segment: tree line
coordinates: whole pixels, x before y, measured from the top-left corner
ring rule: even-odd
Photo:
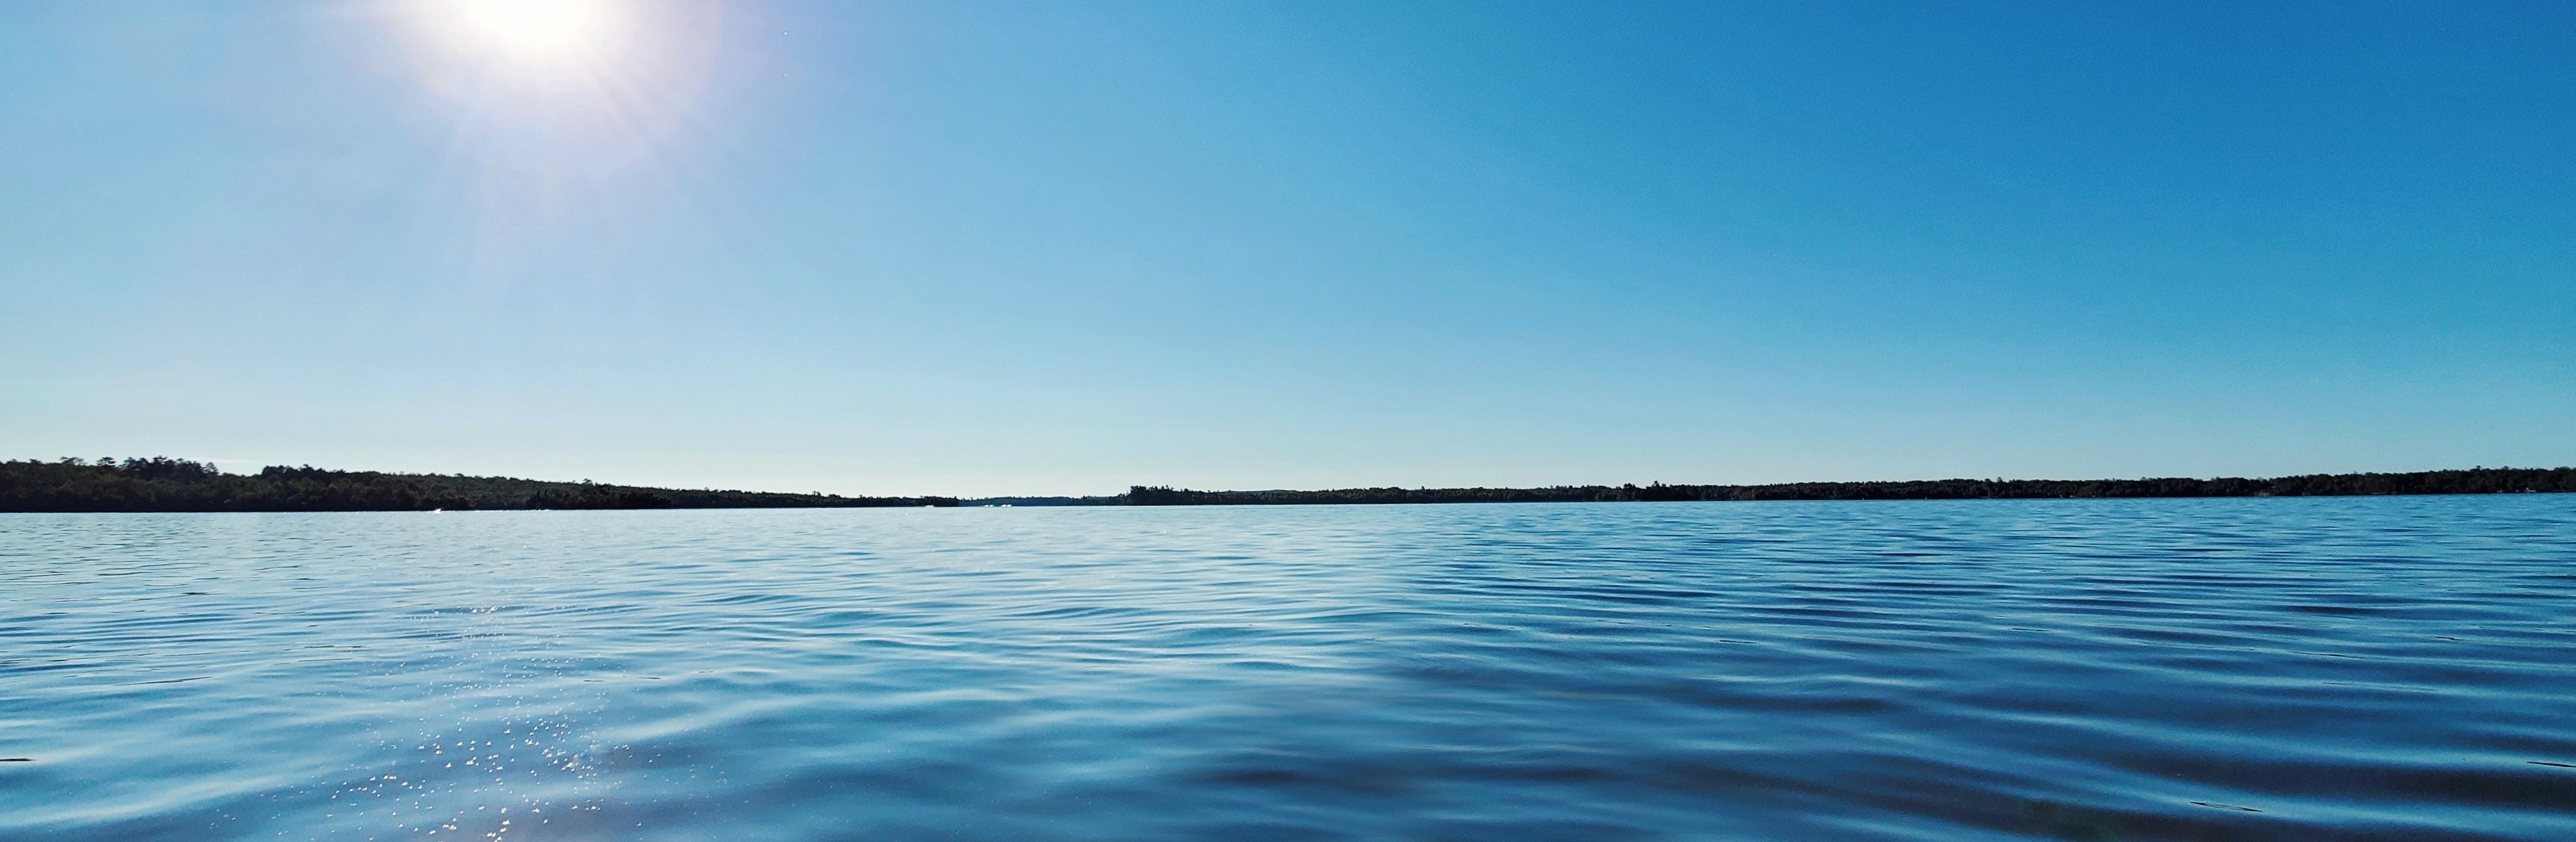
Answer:
[[[409,474],[270,466],[255,474],[226,474],[207,463],[166,457],[0,461],[0,512],[316,511],[747,508],[957,506],[953,497],[857,497],[730,490],[695,490],[455,475]],[[1533,502],[1997,499],[2401,495],[2576,492],[2576,467],[2546,469],[2487,468],[2403,473],[2318,474],[2270,478],[2172,478],[2065,480],[1962,479],[1733,485],[1560,486],[1540,488],[1357,488],[1322,490],[1202,491],[1137,485],[1116,496],[991,498],[970,503],[1033,505],[1248,505]]]
[[[325,470],[311,467],[268,466],[256,474],[225,474],[208,463],[164,457],[145,458],[0,461],[0,512],[332,511],[872,507],[958,505],[951,497],[846,497],[838,495],[678,489],[488,477]]]
[[[2317,474],[2269,478],[2168,478],[2069,480],[1960,479],[1856,482],[1819,482],[1747,485],[1564,486],[1540,488],[1359,488],[1307,491],[1199,491],[1159,486],[1133,486],[1123,500],[1127,505],[1226,505],[1522,502],[1997,499],[2414,495],[2576,492],[2576,467],[2546,469],[2484,468],[2404,473]]]

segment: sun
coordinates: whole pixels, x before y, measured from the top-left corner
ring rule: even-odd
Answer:
[[[445,5],[460,33],[496,52],[524,60],[544,62],[573,59],[601,48],[615,22],[612,0],[451,0]]]

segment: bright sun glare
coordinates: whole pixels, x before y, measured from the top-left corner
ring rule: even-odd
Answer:
[[[564,59],[597,48],[611,22],[610,0],[452,0],[451,8],[458,17],[457,22],[474,37],[492,47],[524,58],[537,60]]]

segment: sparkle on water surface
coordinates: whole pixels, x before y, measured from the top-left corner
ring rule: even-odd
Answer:
[[[2576,839],[2576,495],[2437,498],[1225,508],[0,516],[0,839],[419,839],[1932,839]]]

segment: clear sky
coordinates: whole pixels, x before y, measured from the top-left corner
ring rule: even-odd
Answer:
[[[530,9],[400,2],[28,2],[0,15],[0,458],[173,454],[244,470],[276,464],[844,493],[1114,493],[1133,483],[1235,488],[2270,474],[2576,463],[2576,3],[2528,3],[1154,3],[595,3]]]

